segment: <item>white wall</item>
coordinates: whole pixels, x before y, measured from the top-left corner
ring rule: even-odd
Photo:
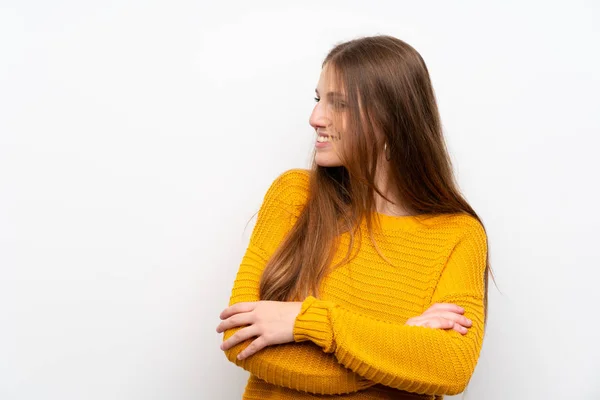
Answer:
[[[248,224],[272,179],[288,168],[307,167],[315,135],[308,123],[322,59],[335,43],[362,35],[389,34],[407,41],[423,55],[433,79],[448,142],[462,188],[488,228],[491,261],[502,295],[491,285],[488,333],[477,369],[464,399],[600,399],[598,285],[600,101],[599,6],[597,2],[487,2],[307,1],[297,6],[271,2],[132,1],[0,1],[0,400],[60,400],[240,399],[247,373],[227,361],[218,347],[223,337],[215,332],[255,220]]]

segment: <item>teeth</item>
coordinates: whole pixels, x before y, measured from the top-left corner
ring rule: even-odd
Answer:
[[[317,139],[318,142],[328,142],[332,141],[333,138],[332,137],[322,136],[318,136]]]

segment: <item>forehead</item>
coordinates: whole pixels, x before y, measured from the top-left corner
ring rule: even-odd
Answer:
[[[319,80],[317,87],[316,92],[322,95],[345,95],[345,91],[343,87],[342,82],[337,81],[338,78],[335,74],[335,70],[327,65],[322,68],[320,75]]]

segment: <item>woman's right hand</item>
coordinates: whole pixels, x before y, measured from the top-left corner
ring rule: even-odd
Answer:
[[[422,314],[416,317],[411,318],[406,321],[405,325],[416,326],[422,326],[441,329],[453,329],[464,335],[472,325],[472,321],[464,316],[464,309],[457,305],[450,303],[435,303]]]

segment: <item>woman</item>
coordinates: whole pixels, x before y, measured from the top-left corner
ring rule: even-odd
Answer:
[[[487,299],[488,254],[486,233],[480,219],[458,191],[442,134],[440,119],[427,68],[419,53],[406,43],[391,36],[363,37],[335,46],[324,60],[310,123],[318,136],[311,170],[291,169],[277,176],[267,191],[233,287],[230,304],[221,314],[217,332],[225,332],[221,347],[228,359],[251,373],[243,399],[308,399],[337,397],[347,399],[442,399],[444,394],[461,393],[468,384],[477,363],[483,339]]]

